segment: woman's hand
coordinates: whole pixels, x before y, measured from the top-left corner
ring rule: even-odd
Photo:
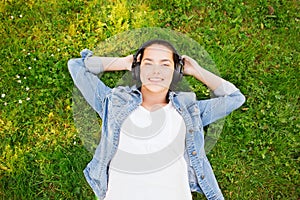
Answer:
[[[126,70],[127,70],[131,71],[131,67],[133,62],[133,55],[129,55],[127,56],[122,58],[123,61],[125,66],[126,66]]]
[[[184,75],[188,75],[195,76],[197,71],[198,70],[196,69],[200,67],[198,63],[192,58],[186,55],[183,55],[182,58],[184,62],[184,72],[183,70]]]
[[[181,56],[184,60],[184,72],[183,70],[184,75],[190,75],[194,77],[201,82],[206,85],[212,90],[214,90],[222,84],[223,79],[212,73],[208,71],[199,65],[196,60],[186,55]]]

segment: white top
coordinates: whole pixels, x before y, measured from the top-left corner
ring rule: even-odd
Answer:
[[[126,119],[121,128],[120,138],[117,152],[110,163],[108,187],[105,200],[192,200],[192,196],[189,188],[187,166],[186,162],[183,156],[185,147],[185,125],[183,119],[177,112],[170,102],[169,104],[153,112],[147,110],[141,106],[137,109]]]

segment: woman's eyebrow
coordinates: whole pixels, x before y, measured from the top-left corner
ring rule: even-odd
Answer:
[[[162,59],[161,62],[171,62],[171,60],[169,59]]]
[[[173,62],[169,59],[163,59],[159,61],[162,62],[171,62],[169,63]],[[152,62],[154,60],[150,58],[144,58],[143,61],[148,61]]]
[[[143,61],[153,61],[153,59],[149,58],[144,58]]]

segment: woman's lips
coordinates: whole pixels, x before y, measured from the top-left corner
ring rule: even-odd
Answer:
[[[149,81],[154,82],[159,82],[164,81],[164,79],[159,77],[152,77],[148,78]]]

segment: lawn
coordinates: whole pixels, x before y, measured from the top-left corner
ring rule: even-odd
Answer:
[[[107,39],[126,32],[144,28],[154,27],[183,34],[194,41],[206,51],[214,62],[219,74],[239,87],[248,100],[239,110],[226,117],[220,138],[208,155],[221,188],[226,199],[285,199],[298,200],[300,196],[300,156],[300,121],[299,117],[300,77],[300,42],[300,6],[298,0],[252,0],[248,1],[236,0],[207,0],[203,1],[191,0],[110,0],[71,1],[63,0],[0,0],[0,6],[0,54],[0,177],[0,199],[94,199],[94,195],[84,178],[82,171],[93,155],[83,144],[79,133],[74,122],[73,107],[74,86],[67,69],[67,62],[70,58],[79,57],[79,53],[83,48],[95,49]],[[101,78],[110,86],[116,85],[123,73],[107,73]],[[200,95],[206,91],[192,79],[188,79],[191,88]],[[201,195],[194,194],[194,199],[204,199]]]

